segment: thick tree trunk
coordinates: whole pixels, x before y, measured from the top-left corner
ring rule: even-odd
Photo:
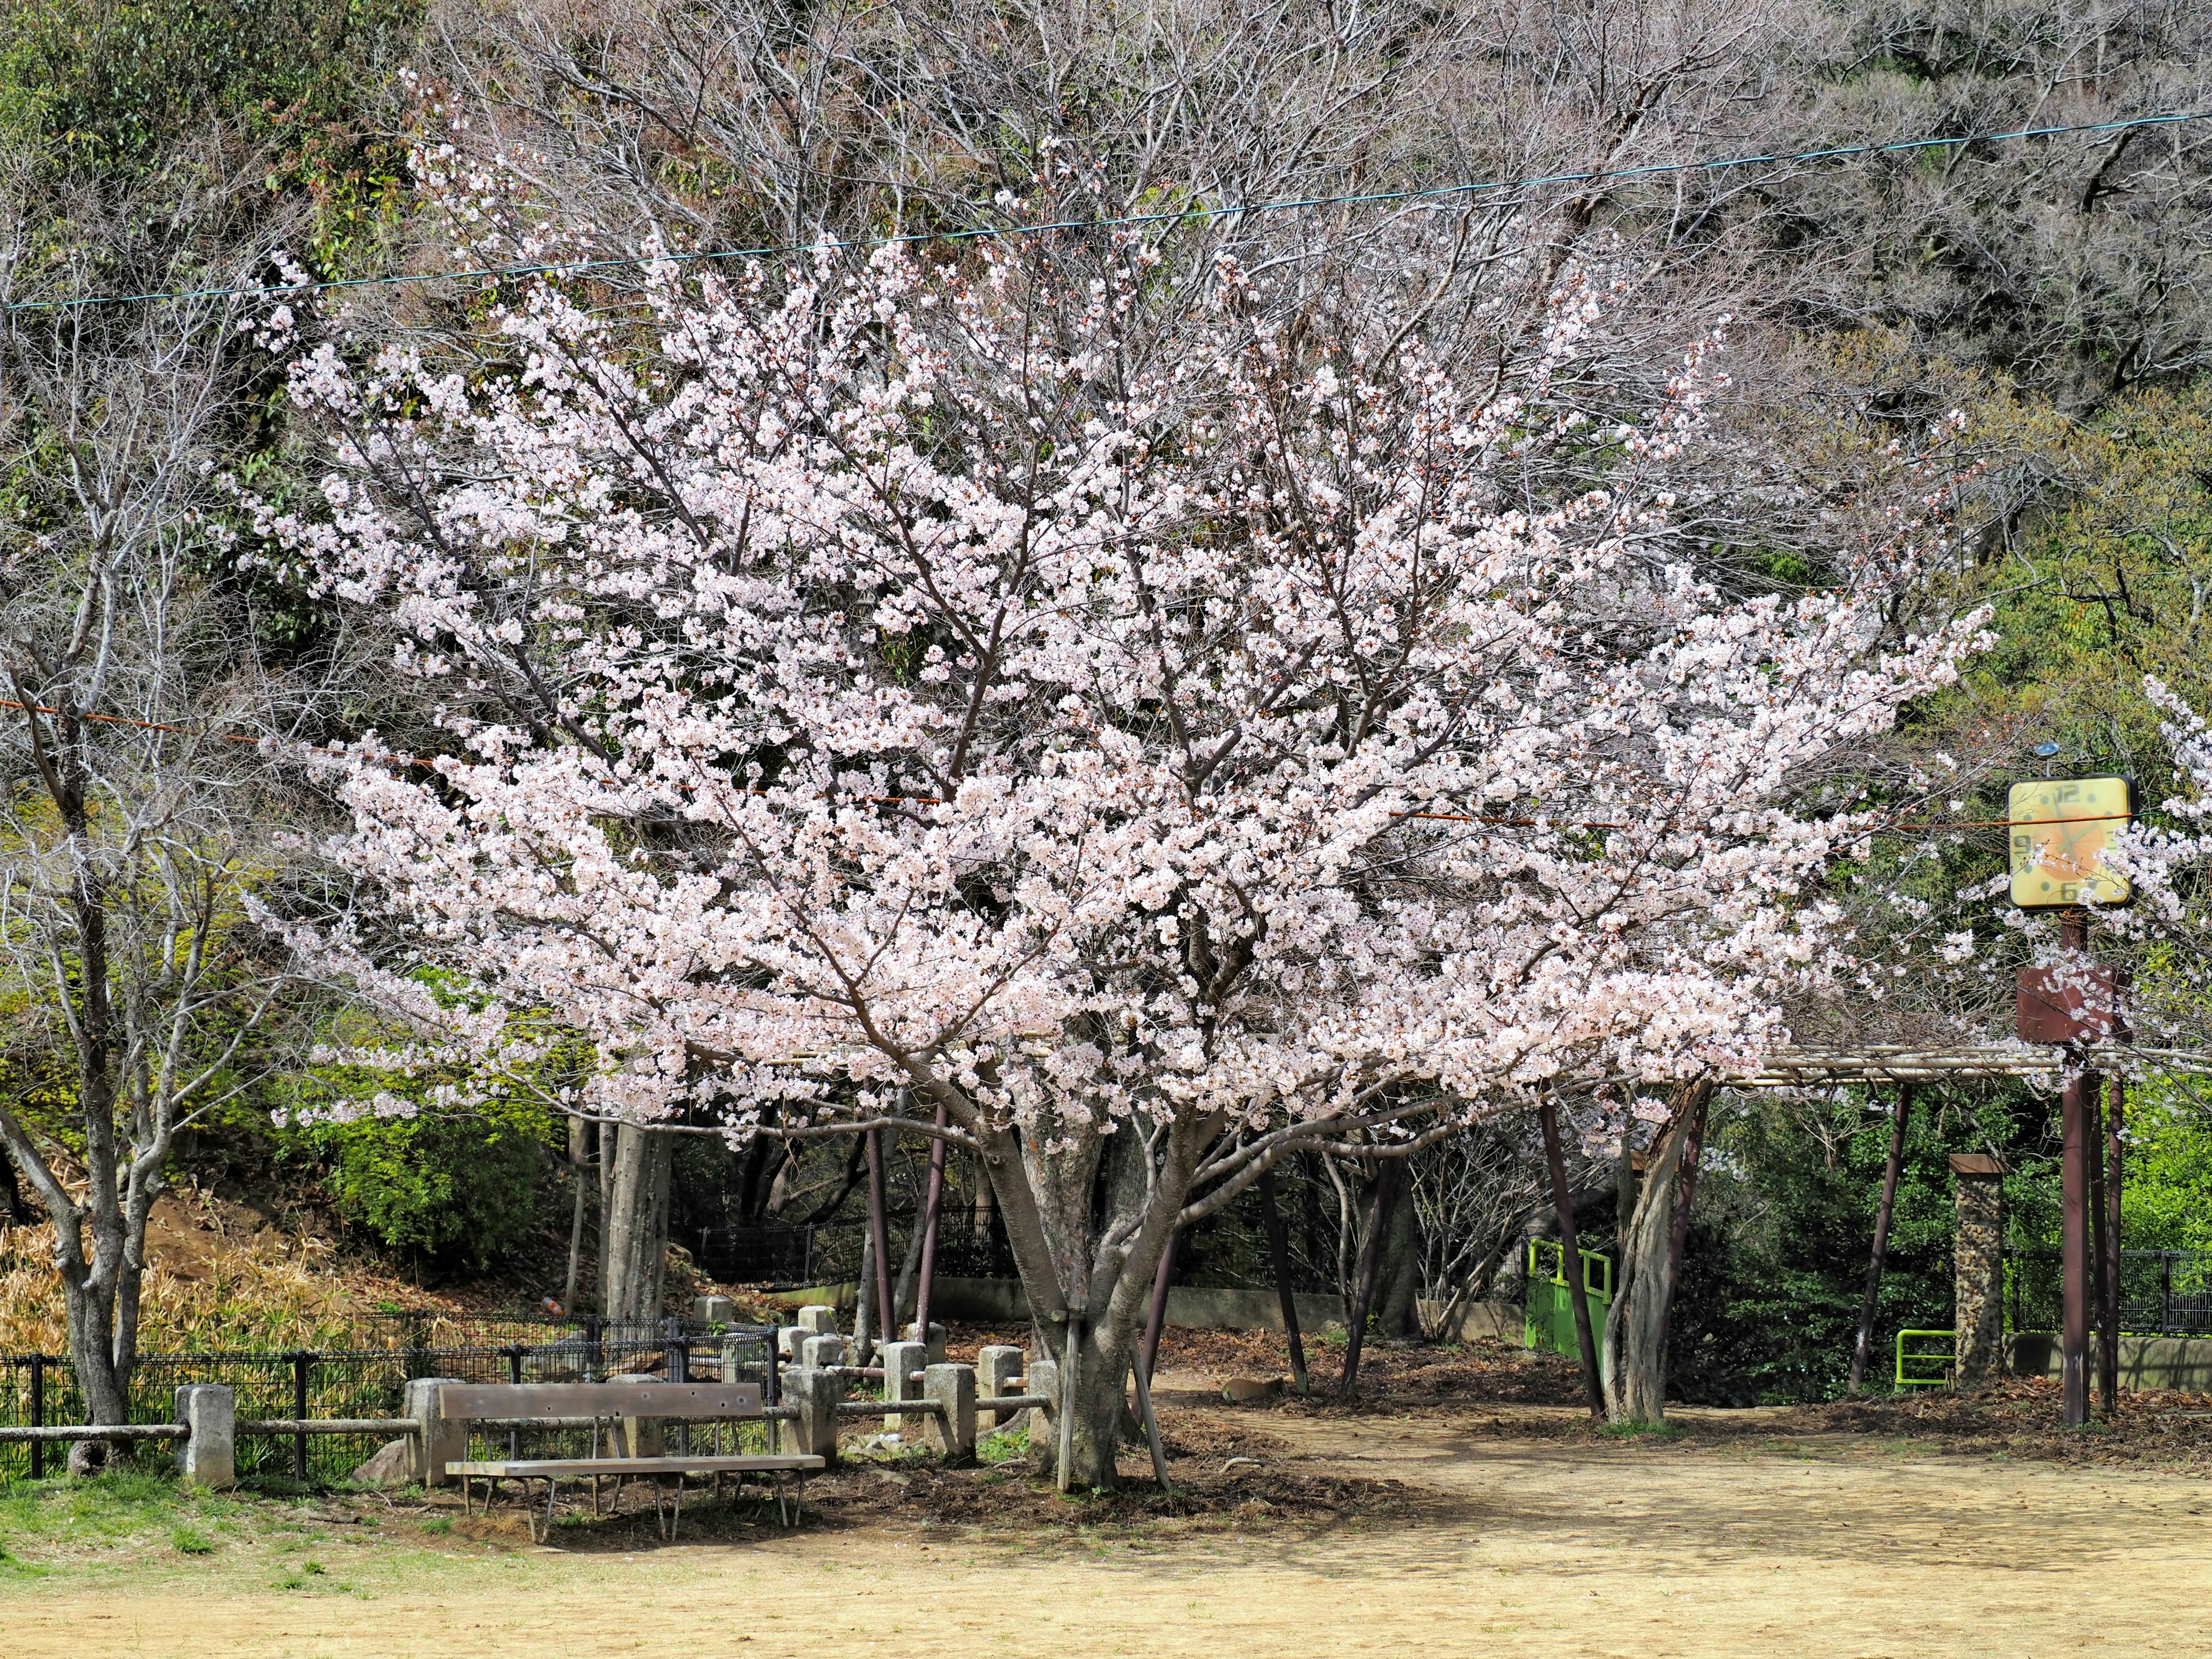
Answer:
[[[629,1124],[601,1127],[602,1146],[611,1131],[613,1135],[611,1195],[603,1222],[605,1267],[602,1288],[602,1312],[611,1321],[650,1322],[660,1318],[665,1282],[668,1206],[675,1137]]]
[[[571,1227],[562,1301],[563,1312],[573,1311],[580,1285],[586,1212],[590,1189],[596,1184],[590,1164],[589,1150],[592,1125],[581,1118],[571,1118],[568,1126],[568,1159],[572,1200]]]
[[[1678,1264],[1674,1247],[1686,1149],[1698,1136],[1711,1085],[1702,1079],[1678,1091],[1672,1116],[1647,1161],[1632,1218],[1620,1236],[1616,1291],[1605,1326],[1609,1374],[1605,1382],[1607,1419],[1615,1424],[1657,1424],[1664,1421],[1667,1332]]]
[[[1421,1241],[1419,1218],[1408,1169],[1392,1212],[1383,1246],[1380,1285],[1375,1310],[1378,1334],[1400,1340],[1420,1334],[1418,1299],[1421,1273]]]

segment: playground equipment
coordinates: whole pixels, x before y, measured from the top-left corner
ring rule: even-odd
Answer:
[[[1579,1346],[1563,1248],[1558,1241],[1538,1239],[1530,1241],[1524,1310],[1524,1346],[1579,1358]],[[1580,1249],[1583,1285],[1592,1327],[1601,1332],[1613,1293],[1613,1263],[1610,1256]]]
[[[1902,1329],[1897,1334],[1894,1382],[1896,1389],[1949,1386],[1956,1377],[1957,1345],[1955,1330]]]

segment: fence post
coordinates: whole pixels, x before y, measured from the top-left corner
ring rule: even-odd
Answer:
[[[975,1374],[973,1367],[962,1364],[939,1364],[925,1366],[922,1391],[925,1397],[940,1405],[942,1414],[926,1419],[926,1431],[948,1461],[966,1461],[974,1455],[976,1437]]]
[[[304,1420],[307,1418],[310,1374],[316,1357],[312,1352],[295,1351],[290,1357],[293,1368],[293,1415],[296,1420]],[[306,1434],[299,1433],[294,1436],[293,1472],[295,1481],[304,1486],[307,1480],[307,1449]]]
[[[837,1423],[836,1407],[843,1392],[843,1379],[838,1374],[820,1367],[805,1366],[791,1370],[786,1380],[785,1395],[799,1412],[794,1423],[798,1455],[823,1456],[826,1466],[836,1462]]]
[[[2172,1252],[2161,1250],[2160,1255],[2160,1328],[2161,1335],[2172,1334],[2172,1325],[2171,1308]]]
[[[179,1453],[179,1474],[188,1483],[217,1490],[227,1490],[235,1486],[235,1396],[232,1388],[214,1384],[179,1385],[174,1393],[176,1419],[190,1431]]]
[[[586,1352],[586,1380],[596,1382],[604,1379],[604,1354],[602,1334],[604,1321],[599,1314],[587,1315],[584,1322]]]
[[[45,1426],[45,1388],[46,1356],[34,1353],[30,1358],[30,1427]],[[34,1440],[30,1444],[30,1474],[33,1480],[44,1478],[44,1442]]]
[[[519,1385],[522,1380],[522,1361],[526,1350],[525,1345],[517,1342],[509,1345],[505,1351],[508,1360],[510,1382]],[[511,1427],[508,1432],[508,1459],[512,1461],[519,1459],[519,1430]]]
[[[980,1406],[988,1417],[988,1430],[994,1432],[1012,1428],[1023,1415],[1019,1413],[1000,1413],[989,1407],[990,1400],[1017,1392],[1011,1385],[1022,1376],[1023,1350],[1012,1346],[994,1345],[980,1348],[976,1370],[976,1390]]]
[[[913,1378],[915,1372],[926,1372],[930,1358],[927,1342],[896,1341],[885,1343],[879,1351],[884,1374],[884,1399],[887,1405],[910,1401],[923,1398],[923,1386]],[[914,1437],[908,1432],[909,1425],[905,1418],[887,1413],[884,1420],[885,1430],[901,1434],[902,1441]]]
[[[425,1488],[446,1485],[451,1478],[446,1473],[447,1463],[467,1459],[467,1426],[465,1421],[449,1421],[443,1417],[440,1391],[447,1383],[459,1379],[428,1377],[410,1380],[405,1385],[404,1414],[415,1420],[415,1475]]]

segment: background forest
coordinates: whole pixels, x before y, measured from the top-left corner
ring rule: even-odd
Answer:
[[[53,570],[129,549],[127,720],[331,744],[373,730],[403,753],[440,741],[371,628],[254,559],[253,497],[281,511],[308,498],[322,467],[261,313],[211,296],[153,308],[53,302],[454,268],[417,151],[458,175],[503,157],[540,192],[642,246],[795,248],[819,237],[953,228],[1042,137],[1113,179],[1147,144],[1196,192],[1244,200],[1595,173],[1605,181],[1516,186],[1511,211],[1559,226],[1552,268],[1634,274],[1628,331],[1682,315],[1735,317],[1703,493],[1682,501],[1680,529],[1733,592],[1802,593],[1903,499],[1884,468],[1942,431],[1933,501],[1954,557],[1928,577],[1929,610],[1988,605],[1996,642],[1864,758],[1866,787],[1940,801],[1964,824],[2003,819],[2007,783],[2050,768],[2134,775],[2149,804],[2174,793],[2144,676],[2212,705],[2212,121],[2124,122],[2212,107],[2212,9],[2148,0],[2083,9],[2050,0],[1635,0],[1344,9],[1336,41],[1294,7],[778,4],[770,0],[51,0],[0,17],[0,521],[15,703],[48,679]],[[174,797],[173,847],[114,882],[117,939],[148,941],[149,985],[194,1007],[173,1136],[145,1186],[155,1218],[143,1346],[331,1339],[379,1310],[445,1304],[642,1308],[712,1282],[822,1283],[862,1270],[860,1143],[657,1135],[564,1118],[538,1085],[573,1061],[555,1041],[533,1055],[532,1088],[436,1073],[403,1083],[344,1060],[360,1012],[309,996],[247,922],[254,906],[349,902],[303,847],[336,820],[311,781],[255,769],[254,747],[113,727],[104,754],[149,799]],[[1683,1397],[1729,1402],[1828,1397],[1843,1387],[1886,1152],[1890,1098],[1843,1089],[1718,1097],[1669,1352]],[[1457,1130],[1420,1152],[1382,1256],[1381,1334],[1419,1339],[1468,1302],[1516,1297],[1528,1243],[1552,1225],[1535,1122],[1507,1116]],[[2057,1097],[2009,1082],[1927,1091],[1911,1123],[1877,1334],[1950,1324],[1951,1152],[2002,1152],[2015,1247],[2057,1244]],[[8,737],[0,1096],[66,1180],[89,1168],[82,1078],[57,1021],[37,902],[57,811],[21,732]],[[2153,1075],[2131,1099],[2127,1248],[2212,1251],[2212,1105],[2200,1079]],[[1963,831],[1934,850],[1875,854],[1833,890],[1868,935],[1918,940],[1990,925],[1984,899],[2007,859],[2002,831]],[[1307,1152],[1278,1172],[1303,1288],[1348,1294],[1381,1164]],[[346,337],[496,359],[480,327],[495,283],[446,283],[331,294]],[[0,1158],[0,1351],[60,1344],[45,1212],[15,1161]],[[2002,1006],[2008,968],[1978,1005],[1940,974],[1864,987],[1836,1029],[1917,1033]],[[951,1156],[942,1273],[1007,1276],[1006,1231],[966,1152]],[[1197,1224],[1178,1256],[1182,1283],[1266,1285],[1266,1242],[1247,1201]],[[1570,1147],[1586,1249],[1610,1250],[1626,1148],[1592,1115]],[[928,1149],[913,1136],[890,1145],[894,1252],[904,1288]],[[1796,153],[1944,135],[2106,128],[1819,161]],[[232,1266],[164,1278],[164,1251],[213,1226]],[[2133,964],[2147,994],[2188,1004],[2192,966],[2149,952]],[[1636,178],[1661,161],[1757,155],[1759,166]],[[1476,224],[1452,258],[1504,258],[1505,233]],[[1146,105],[1167,84],[1207,105],[1202,122]],[[1265,134],[1294,115],[1310,135],[1270,149]],[[154,1064],[139,1109],[176,1083]]]

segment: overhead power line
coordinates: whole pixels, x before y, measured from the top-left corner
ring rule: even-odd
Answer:
[[[245,298],[293,299],[346,290],[448,281],[478,281],[533,276],[562,276],[643,265],[779,258],[825,249],[848,251],[921,244],[960,242],[1353,205],[1404,204],[1506,193],[1554,185],[1623,181],[1640,178],[1716,172],[1755,166],[1820,161],[1974,144],[2169,126],[2212,117],[2212,110],[2170,112],[2108,121],[1923,137],[1900,140],[1547,174],[1413,188],[1166,210],[1150,213],[854,238],[825,238],[806,244],[786,244],[334,279],[286,287],[246,286],[163,290],[12,302],[5,312],[68,310],[98,306]]]

